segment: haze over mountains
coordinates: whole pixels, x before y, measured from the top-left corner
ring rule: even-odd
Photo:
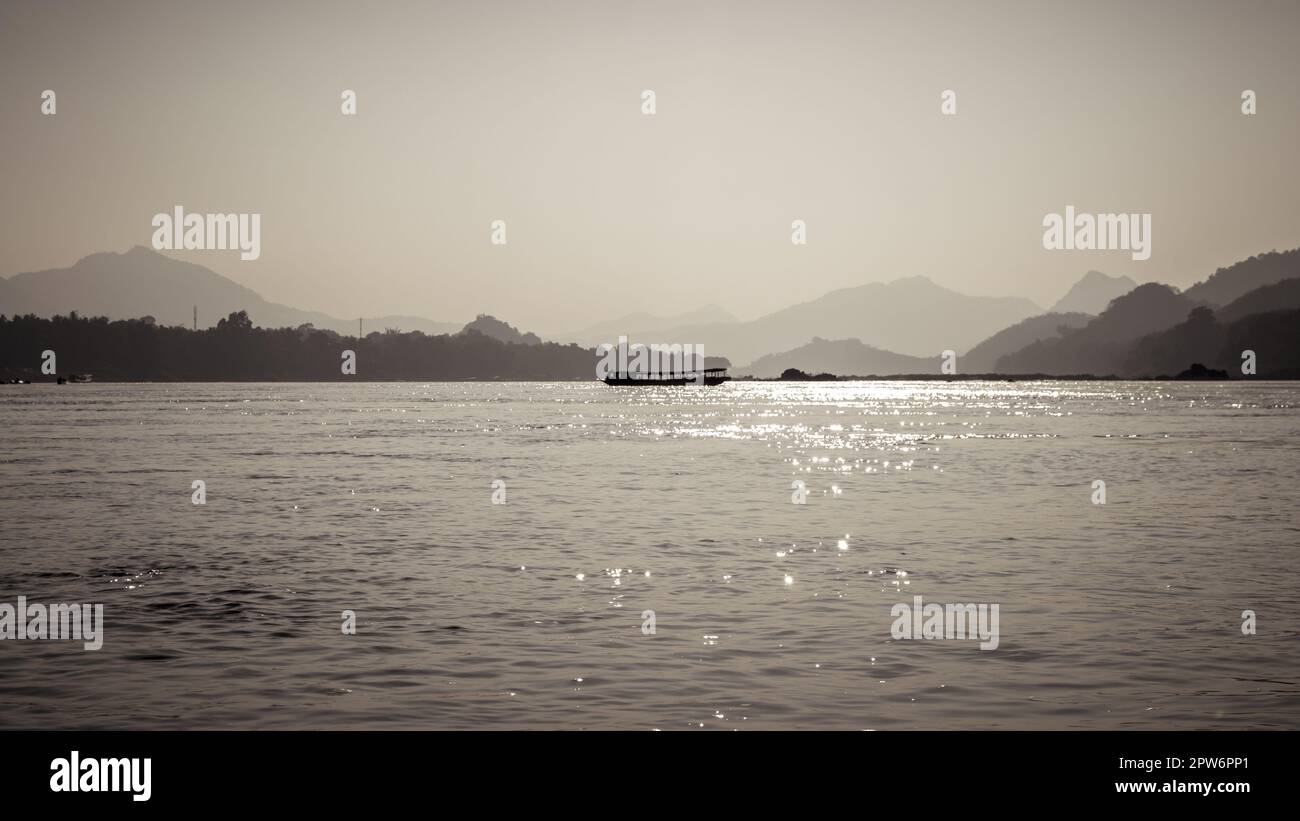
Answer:
[[[709,356],[725,356],[734,363],[748,363],[762,356],[795,348],[817,338],[860,338],[881,349],[905,355],[932,357],[947,349],[962,351],[1009,325],[1041,311],[1031,300],[1013,297],[971,297],[942,287],[921,276],[839,290],[744,323],[715,304],[670,316],[635,313],[554,337],[552,341],[576,342],[588,348],[626,336],[633,341],[702,344]],[[202,266],[168,257],[140,245],[126,252],[89,255],[68,268],[20,274],[0,281],[0,313],[48,316],[75,312],[121,319],[152,315],[161,325],[191,325],[193,305],[199,308],[199,327],[209,327],[233,311],[245,310],[259,327],[296,327],[305,323],[344,334],[356,334],[357,321],[272,303],[254,292]],[[411,317],[392,316],[365,319],[366,332],[389,328],[433,334],[458,332],[464,325]],[[540,341],[496,318],[478,329],[504,341]]]
[[[1100,374],[1118,373],[1133,342],[1146,334],[1172,326],[1185,319],[1196,304],[1169,286],[1158,283],[1147,283],[1114,300],[1104,312],[1081,327],[1069,330],[1065,333],[1038,340],[1019,350],[1000,357],[995,367],[1001,372],[1019,373]]]
[[[1147,376],[1176,373],[1195,362],[1224,369],[1240,365],[1242,351],[1253,350],[1260,356],[1259,374],[1287,375],[1300,365],[1300,348],[1295,341],[1295,333],[1300,330],[1300,250],[1261,254],[1222,269],[1182,293],[1169,286],[1149,282],[1112,301],[1109,307],[1085,326],[1042,339],[997,359],[996,370],[1003,373],[1092,374]]]
[[[1300,276],[1300,248],[1281,252],[1272,251],[1253,256],[1229,266],[1218,269],[1205,280],[1186,289],[1183,294],[1191,300],[1217,306],[1224,306],[1261,287]]]
[[[888,375],[937,372],[942,351],[958,353],[958,373],[1008,373],[1153,375],[1186,368],[1183,352],[1219,363],[1231,360],[1231,346],[1243,332],[1263,334],[1259,343],[1273,345],[1270,366],[1285,369],[1290,356],[1284,325],[1257,317],[1300,307],[1300,250],[1262,254],[1221,269],[1184,292],[1156,282],[1133,287],[1133,280],[1089,270],[1054,306],[1045,314],[1032,301],[1015,297],[975,297],[958,293],[919,276],[841,289],[750,321],[740,321],[715,304],[667,317],[637,312],[552,339],[588,348],[626,336],[633,342],[703,344],[710,357],[728,357],[739,374],[773,378],[788,368],[845,375]],[[199,305],[201,328],[235,311],[246,311],[256,326],[296,328],[305,324],[351,337],[357,330],[356,321],[276,304],[202,266],[177,260],[139,246],[125,253],[96,253],[67,268],[22,274],[0,281],[0,314],[50,316],[72,312],[121,319],[151,316],[161,325],[189,327],[193,305]],[[542,338],[490,315],[482,314],[466,325],[397,316],[366,319],[366,333],[390,328],[433,335],[475,331],[502,343],[538,346]]]
[[[1042,312],[1031,300],[1017,297],[980,297],[964,295],[938,285],[924,277],[915,276],[884,283],[873,283],[830,292],[819,298],[745,322],[716,322],[680,325],[659,332],[660,338],[633,341],[658,342],[681,341],[704,345],[708,353],[723,356],[738,364],[750,363],[767,354],[787,351],[816,339],[856,338],[882,349],[911,356],[932,357],[947,349],[962,351],[1008,325]]]
[[[814,338],[811,342],[786,352],[760,357],[748,366],[737,369],[736,375],[763,378],[776,378],[788,369],[793,368],[813,374],[828,373],[839,375],[884,375],[926,373],[935,373],[938,357],[916,357],[900,354],[866,345],[856,338],[835,340]]]
[[[1072,307],[1095,310],[1097,315],[1085,310],[1039,314],[998,330],[965,352],[958,348],[957,373],[1154,376],[1178,374],[1196,362],[1224,370],[1237,370],[1244,349],[1269,351],[1258,373],[1288,376],[1300,362],[1300,349],[1287,325],[1288,311],[1300,310],[1300,250],[1261,254],[1219,270],[1184,293],[1158,282],[1133,287],[1130,279],[1089,271],[1053,308]],[[762,357],[738,373],[771,379],[788,368],[845,375],[933,374],[939,371],[940,356],[910,357],[869,345],[857,338],[829,340],[819,338],[790,350]]]
[[[577,343],[586,347],[594,347],[607,342],[617,344],[619,336],[626,336],[630,339],[643,340],[655,342],[668,340],[672,329],[684,326],[716,324],[732,324],[738,321],[733,315],[717,305],[710,304],[695,310],[670,316],[658,316],[644,312],[631,313],[616,319],[595,323],[579,330],[557,333],[552,337],[560,341]]]
[[[1090,270],[1056,303],[1050,308],[1049,313],[1066,314],[1070,313],[1099,314],[1104,311],[1111,301],[1136,287],[1137,283],[1127,276],[1112,277],[1095,270]]]
[[[1215,271],[1211,276],[1182,292],[1164,284],[1149,282],[1112,301],[1109,308],[1080,329],[1042,339],[997,360],[996,371],[1003,373],[1015,373],[1156,375],[1168,372],[1181,344],[1200,331],[1214,334],[1215,344],[1188,344],[1182,369],[1214,347],[1210,360],[1225,362],[1222,346],[1230,337],[1223,326],[1205,319],[1218,315],[1233,324],[1280,310],[1300,308],[1300,287],[1294,281],[1300,277],[1300,248],[1290,251],[1265,253]],[[1286,338],[1273,323],[1246,323],[1237,328],[1260,330],[1260,338],[1233,352],[1229,360],[1240,363],[1240,351],[1267,346],[1273,347],[1270,368],[1284,370],[1300,350],[1286,348]],[[1210,309],[1208,314],[1197,314],[1201,319],[1164,340],[1146,339],[1184,324],[1196,308]]]
[[[257,325],[264,327],[297,327],[305,323],[346,334],[356,334],[358,327],[357,318],[339,318],[266,301],[259,294],[200,265],[173,259],[140,245],[124,253],[98,253],[87,256],[68,268],[22,273],[0,280],[0,312],[11,316],[31,313],[45,317],[77,311],[81,315],[126,319],[153,316],[159,324],[191,326],[196,305],[199,328],[211,327],[231,313],[245,309]],[[364,319],[367,332],[391,327],[437,334],[459,331],[464,323],[437,322],[418,317],[389,316]]]
[[[1059,313],[1053,312],[1029,318],[1000,331],[981,342],[959,359],[958,368],[962,373],[990,373],[995,371],[1001,357],[1018,351],[1039,340],[1060,335],[1068,330],[1086,326],[1095,317],[1088,313]]]

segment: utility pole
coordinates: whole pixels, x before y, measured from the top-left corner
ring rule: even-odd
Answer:
[[[197,332],[197,307],[196,304],[193,308],[193,330]]]
[[[363,318],[359,318],[358,323],[359,331],[358,335],[358,339],[364,338],[363,329]]]

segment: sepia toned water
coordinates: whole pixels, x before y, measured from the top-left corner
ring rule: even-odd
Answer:
[[[611,388],[598,383],[0,385],[0,601],[103,603],[104,649],[87,653],[78,642],[0,641],[0,728],[800,729],[1300,728],[1300,445],[1300,385],[1293,383],[733,383],[717,388]],[[917,594],[927,602],[999,604],[999,648],[987,652],[970,640],[893,641],[891,607]],[[1257,635],[1242,635],[1242,611],[1257,613]],[[191,504],[192,481],[206,482],[206,505]],[[793,480],[806,482],[807,504],[792,504]],[[356,612],[356,635],[342,633],[343,610]],[[493,480],[505,481],[505,504],[492,505]],[[1093,504],[1093,480],[1105,481],[1106,505]],[[654,611],[654,634],[643,633],[643,611]]]

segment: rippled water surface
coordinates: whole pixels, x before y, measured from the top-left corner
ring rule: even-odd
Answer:
[[[881,383],[612,389],[596,384],[251,384],[0,386],[0,601],[103,603],[106,643],[95,653],[74,642],[0,641],[0,728],[588,728],[593,729],[1300,728],[1300,497],[1300,386],[1288,383]],[[982,652],[975,641],[893,641],[890,608],[917,595],[932,603],[999,603],[1000,647]],[[1242,635],[1242,610],[1257,612],[1258,635]],[[207,505],[191,504],[193,480],[206,481]],[[356,611],[357,635],[342,633],[342,610]],[[807,504],[792,504],[792,481],[806,482]],[[1092,504],[1094,479],[1106,482],[1106,505]],[[505,481],[506,504],[491,504],[496,479]],[[654,610],[655,633],[642,632],[645,611]]]

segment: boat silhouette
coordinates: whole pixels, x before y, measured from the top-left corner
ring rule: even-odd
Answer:
[[[602,381],[611,386],[673,386],[702,384],[708,386],[721,384],[732,379],[726,372],[727,368],[713,368],[700,371],[670,374],[615,373],[605,377]]]

